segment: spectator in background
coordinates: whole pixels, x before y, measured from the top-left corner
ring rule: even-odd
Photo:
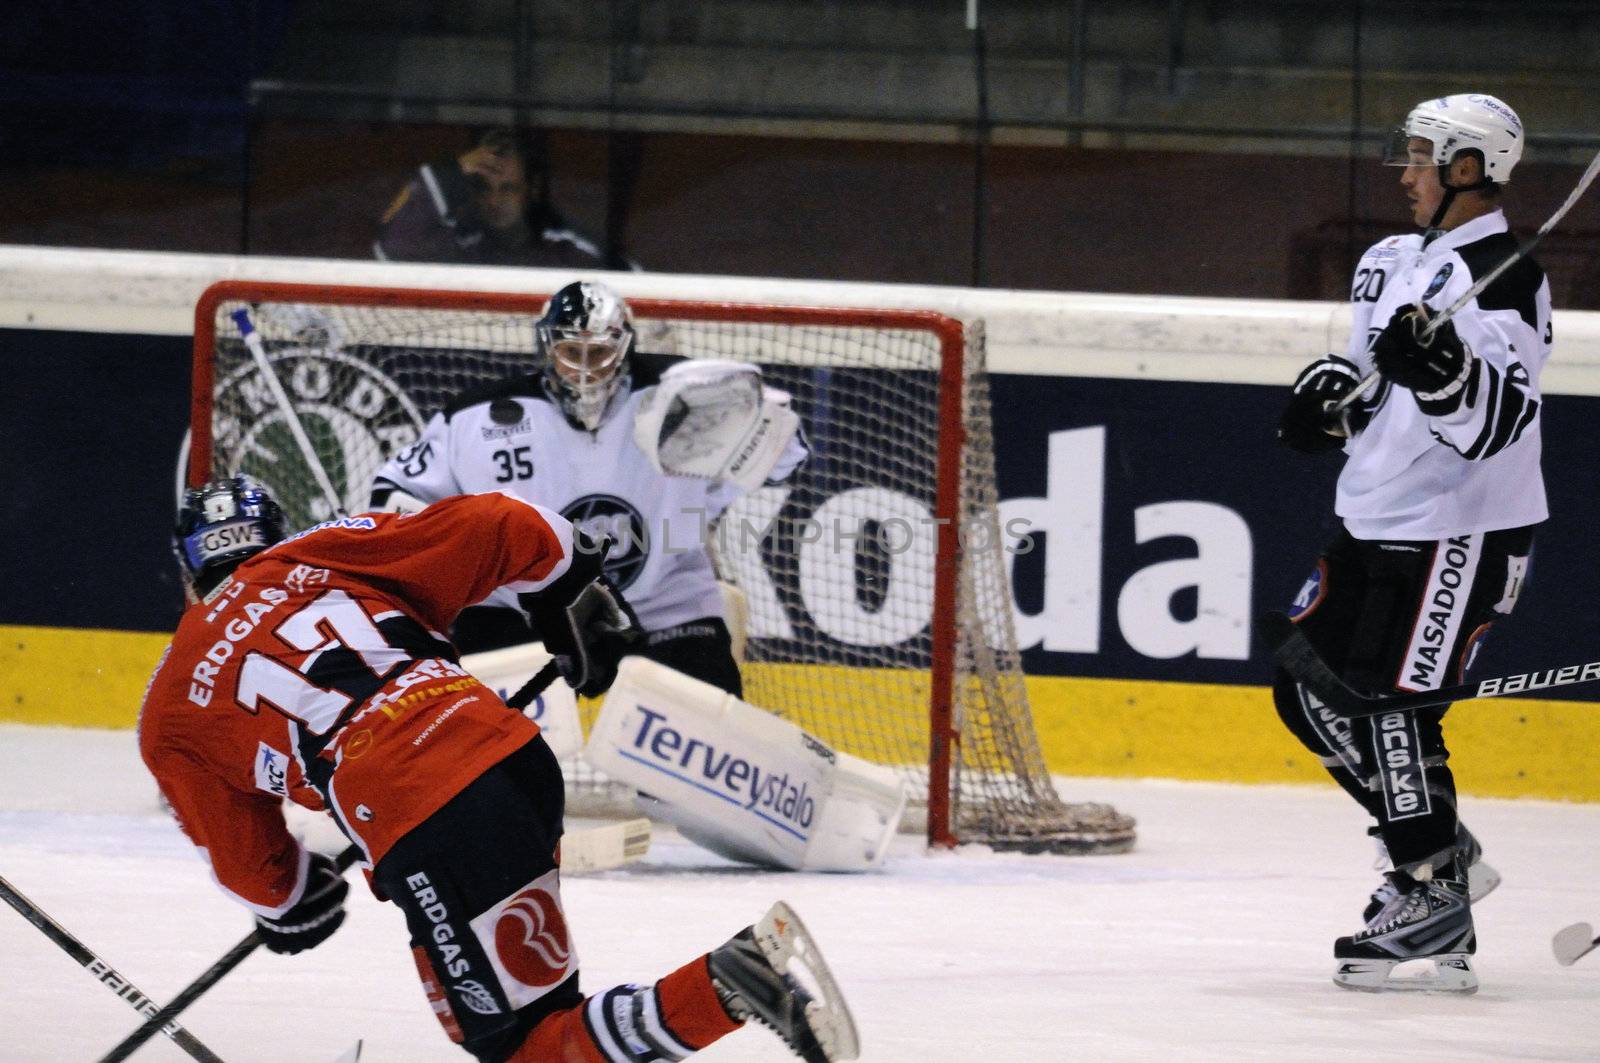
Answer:
[[[548,201],[548,177],[541,143],[532,133],[497,127],[480,134],[473,147],[458,158],[422,165],[384,213],[373,249],[377,259],[386,260],[585,269],[638,269],[621,254],[610,255],[598,243],[576,230]]]

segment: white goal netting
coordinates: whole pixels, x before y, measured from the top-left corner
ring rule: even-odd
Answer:
[[[1064,803],[1054,789],[1037,741],[1015,643],[1005,542],[997,517],[990,410],[981,329],[930,313],[632,300],[643,349],[756,362],[769,383],[791,392],[813,456],[789,482],[748,494],[708,529],[720,576],[749,602],[745,700],[780,713],[838,748],[898,770],[926,818],[929,839],[1055,851],[1116,851],[1132,846],[1134,822],[1108,805]],[[209,291],[198,315],[193,463],[210,474],[248,472],[272,488],[296,527],[365,508],[372,475],[389,456],[413,441],[427,417],[468,386],[535,370],[533,325],[542,297],[226,282]],[[236,315],[242,310],[263,339],[265,366],[245,348]],[[576,772],[574,788],[594,787],[593,776]],[[279,402],[288,398],[296,429]]]

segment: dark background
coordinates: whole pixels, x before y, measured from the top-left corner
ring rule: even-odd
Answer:
[[[1410,228],[1395,172],[1376,164],[1379,140],[1421,96],[1454,91],[1498,91],[1524,114],[1532,139],[1507,208],[1515,229],[1529,235],[1565,198],[1600,139],[1592,122],[1600,65],[1600,3],[1373,2],[986,0],[982,36],[963,25],[964,2],[880,0],[465,0],[452,6],[388,0],[348,6],[327,0],[71,0],[10,15],[0,41],[0,241],[48,245],[368,258],[380,214],[419,163],[460,154],[475,123],[509,122],[544,131],[552,200],[586,231],[652,270],[1063,290],[1310,299],[1342,299],[1355,258],[1378,237]],[[1542,247],[1558,308],[1600,308],[1600,193],[1581,203]]]

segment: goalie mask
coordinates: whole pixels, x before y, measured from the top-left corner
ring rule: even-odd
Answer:
[[[628,357],[634,341],[634,331],[625,302],[614,292],[597,282],[583,281],[567,285],[553,296],[535,327],[547,392],[560,406],[570,424],[592,433],[601,425],[608,407],[628,376]]]
[[[174,536],[174,547],[187,592],[196,600],[207,600],[242,562],[285,538],[286,532],[282,510],[264,489],[246,476],[214,480],[201,487],[187,490],[180,508]]]

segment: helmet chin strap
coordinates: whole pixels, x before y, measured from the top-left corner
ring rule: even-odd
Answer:
[[[1476,182],[1470,185],[1456,186],[1450,184],[1448,179],[1449,163],[1437,165],[1440,186],[1445,190],[1440,203],[1425,228],[1430,231],[1441,231],[1441,223],[1454,201],[1456,195],[1461,192],[1478,191],[1492,186],[1494,182],[1486,176],[1482,177]]]

